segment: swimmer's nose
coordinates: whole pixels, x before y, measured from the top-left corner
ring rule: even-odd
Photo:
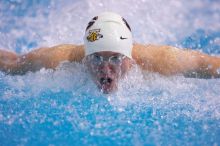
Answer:
[[[100,69],[101,73],[105,74],[109,74],[112,73],[113,69],[111,65],[107,62],[103,62],[101,66],[100,65]]]

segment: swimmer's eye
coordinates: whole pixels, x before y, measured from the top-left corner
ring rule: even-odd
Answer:
[[[119,64],[121,61],[120,56],[113,56],[109,58],[109,61],[114,64]]]
[[[97,65],[101,64],[101,63],[103,60],[104,59],[100,56],[96,54],[94,54],[93,56],[92,54],[92,59],[93,63]]]
[[[117,56],[113,56],[109,58],[109,62],[113,64],[118,65],[122,63],[122,60],[126,57],[124,55],[121,55]]]

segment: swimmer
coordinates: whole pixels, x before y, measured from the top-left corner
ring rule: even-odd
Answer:
[[[51,69],[55,69],[62,61],[77,62],[84,63],[87,67],[92,76],[92,77],[98,88],[105,93],[109,93],[116,90],[119,79],[123,77],[132,67],[134,64],[138,65],[144,70],[151,72],[156,72],[166,76],[181,74],[191,77],[208,78],[220,78],[220,58],[201,53],[193,50],[180,49],[170,46],[151,45],[153,44],[144,45],[136,43],[133,43],[131,29],[126,20],[119,15],[111,12],[104,12],[94,18],[89,22],[84,34],[84,45],[78,45],[66,44],[45,48],[40,48],[23,55],[18,55],[15,53],[3,50],[0,50],[0,70],[8,74],[24,74],[29,71],[36,71],[42,68]]]

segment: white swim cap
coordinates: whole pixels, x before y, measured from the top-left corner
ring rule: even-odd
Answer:
[[[132,58],[131,55],[133,43],[132,38],[131,30],[126,20],[119,15],[115,13],[109,12],[105,12],[95,17],[89,22],[85,33],[84,40],[85,50],[85,54],[86,56],[92,54],[96,52],[104,51],[108,51],[120,53],[127,56],[128,57]]]

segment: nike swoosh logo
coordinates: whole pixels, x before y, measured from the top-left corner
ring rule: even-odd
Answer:
[[[122,40],[127,39],[129,38],[124,38],[121,36],[120,39]]]

